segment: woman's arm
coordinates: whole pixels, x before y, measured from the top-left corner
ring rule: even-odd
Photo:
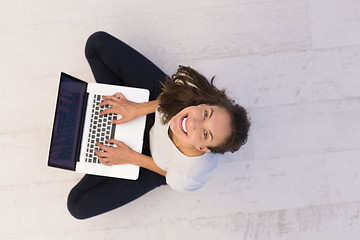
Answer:
[[[117,148],[112,147],[108,147],[102,144],[98,143],[97,144],[103,151],[94,150],[96,153],[101,163],[105,165],[124,164],[132,164],[137,165],[155,172],[165,176],[166,172],[157,166],[154,161],[153,158],[139,153],[133,150],[122,142],[112,139],[110,140],[107,140],[107,142],[117,145]],[[118,120],[113,120],[112,123],[118,124],[127,122],[140,116],[149,114],[155,112],[159,104],[159,100],[157,99],[152,101],[140,103],[136,103],[128,100],[120,93],[117,93],[112,96],[102,98],[106,99],[98,106],[107,105],[114,106],[111,108],[109,108],[101,112],[100,115],[111,113],[116,113],[122,115],[122,118]]]
[[[155,100],[147,102],[139,103],[138,104],[138,112],[139,116],[150,114],[155,112],[159,104],[159,100],[157,99]]]
[[[157,166],[154,161],[152,157],[147,156],[134,151],[133,154],[132,158],[131,156],[132,164],[148,169],[161,175],[166,176],[167,172]]]
[[[118,147],[109,147],[99,143],[96,143],[104,152],[95,149],[95,153],[96,153],[101,163],[105,165],[126,164],[133,164],[145,168],[162,175],[165,176],[167,172],[157,166],[154,161],[153,158],[139,153],[133,150],[123,142],[115,140],[115,139],[107,140],[107,142],[115,144]]]
[[[138,117],[152,113],[156,111],[159,101],[155,100],[148,102],[138,103],[131,101],[127,99],[120,93],[115,93],[113,96],[103,97],[104,101],[98,105],[100,106],[107,105],[113,106],[110,108],[108,108],[100,113],[99,115],[109,114],[110,113],[114,113],[118,114],[123,117],[117,120],[113,120],[112,123],[117,124],[124,123],[132,120]]]

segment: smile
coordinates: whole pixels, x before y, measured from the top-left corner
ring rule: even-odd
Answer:
[[[183,117],[180,121],[180,127],[187,136],[187,129],[186,125],[187,119],[187,115]]]

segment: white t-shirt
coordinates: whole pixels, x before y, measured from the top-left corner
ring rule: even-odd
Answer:
[[[176,191],[187,192],[198,190],[205,185],[212,171],[216,168],[221,157],[221,154],[207,153],[200,156],[190,157],[181,153],[173,143],[168,135],[169,123],[162,125],[161,120],[162,114],[156,110],[154,124],[150,131],[150,151],[155,163],[163,170],[167,171],[166,180],[167,184]]]

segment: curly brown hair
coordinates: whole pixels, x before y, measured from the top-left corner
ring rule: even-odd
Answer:
[[[159,97],[159,110],[163,115],[162,121],[165,123],[169,122],[171,118],[185,108],[191,106],[196,106],[200,104],[215,105],[223,108],[227,110],[231,117],[232,131],[231,135],[223,145],[215,147],[206,147],[213,153],[218,153],[223,154],[228,151],[233,152],[237,151],[243,145],[247,142],[250,126],[250,121],[246,109],[236,103],[226,95],[224,89],[220,90],[213,85],[214,77],[212,77],[210,83],[205,77],[195,70],[189,67],[179,66],[178,72],[169,77],[168,77],[163,85],[163,91]]]

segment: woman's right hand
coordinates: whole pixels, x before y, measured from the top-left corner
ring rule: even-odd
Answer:
[[[110,107],[103,111],[99,113],[99,115],[103,115],[111,113],[115,113],[120,115],[123,117],[121,118],[116,120],[112,120],[111,123],[116,124],[124,123],[132,120],[140,116],[138,111],[140,103],[137,103],[130,101],[123,96],[124,95],[120,93],[116,93],[112,96],[104,96],[105,101],[102,102],[98,105],[101,106],[107,105],[112,106],[110,109]]]

